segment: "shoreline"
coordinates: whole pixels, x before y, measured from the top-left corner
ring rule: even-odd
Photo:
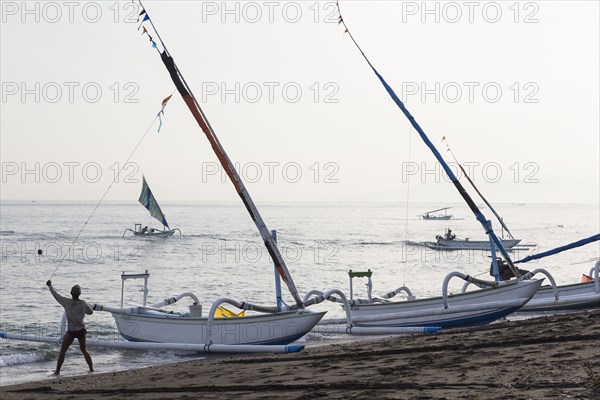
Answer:
[[[63,399],[73,397],[92,399],[121,399],[124,395],[136,399],[176,399],[208,396],[215,399],[230,399],[234,397],[248,399],[299,399],[321,397],[329,399],[367,398],[490,399],[554,399],[564,397],[583,399],[600,399],[600,310],[501,322],[472,329],[453,330],[422,336],[373,338],[310,346],[298,354],[232,356],[208,360],[195,360],[117,372],[105,372],[4,386],[0,387],[0,394],[3,400],[36,398]]]

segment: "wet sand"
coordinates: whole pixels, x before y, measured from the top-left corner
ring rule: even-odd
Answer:
[[[18,399],[224,399],[399,399],[600,399],[600,311],[595,311],[523,320],[501,322],[476,329],[445,332],[424,336],[379,338],[339,344],[310,347],[298,354],[238,356],[213,360],[194,361],[112,373],[100,373],[1,387],[0,396],[3,400]]]

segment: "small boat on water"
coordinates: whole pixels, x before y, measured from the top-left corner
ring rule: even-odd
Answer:
[[[422,244],[426,247],[433,248],[439,250],[490,250],[490,244],[489,240],[486,241],[465,239],[457,238],[451,229],[446,229],[444,235],[436,235],[436,242],[425,242]],[[522,241],[519,239],[505,239],[501,238],[500,242],[505,249],[510,250]]]
[[[138,201],[149,211],[152,217],[153,217],[163,225],[163,230],[152,228],[146,226],[142,227],[142,224],[135,224],[133,230],[128,228],[123,232],[123,238],[128,231],[134,234],[134,236],[155,237],[167,237],[171,236],[177,231],[181,236],[181,232],[178,228],[170,229],[166,218],[148,185],[144,175],[143,177],[142,190]]]
[[[449,214],[448,215],[447,210],[452,208],[450,207],[444,207],[446,208],[442,208],[425,212],[424,214],[420,214],[419,217],[424,220],[449,220],[453,218],[453,214]],[[435,215],[433,214],[440,211],[444,211],[444,214],[441,214]]]

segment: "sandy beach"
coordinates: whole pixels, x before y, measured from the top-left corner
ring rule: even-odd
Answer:
[[[444,332],[425,336],[376,338],[337,344],[309,347],[299,354],[238,356],[213,360],[195,361],[113,373],[98,373],[2,387],[0,392],[2,399],[157,399],[310,399],[319,398],[336,399],[391,398],[428,399],[557,399],[561,398],[600,399],[600,311],[502,322],[476,329]]]

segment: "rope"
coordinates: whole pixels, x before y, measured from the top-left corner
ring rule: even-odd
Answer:
[[[85,222],[65,253],[61,258],[57,266],[53,272],[47,280],[51,280],[61,265],[64,260],[66,256],[77,241],[83,231],[89,222],[104,199],[112,187],[115,182],[114,179],[108,187],[102,196]],[[116,176],[116,180],[117,179],[140,145],[158,118],[158,114],[153,120],[144,133],[132,151],[129,155],[125,163],[123,163]]]
[[[407,178],[406,204],[405,221],[405,253],[403,263],[404,264],[403,269],[403,285],[406,286],[406,268],[407,258],[406,249],[408,241],[408,227],[409,209],[410,187],[410,173]],[[408,162],[410,166],[411,160],[411,153],[412,131],[409,126],[408,143]]]

